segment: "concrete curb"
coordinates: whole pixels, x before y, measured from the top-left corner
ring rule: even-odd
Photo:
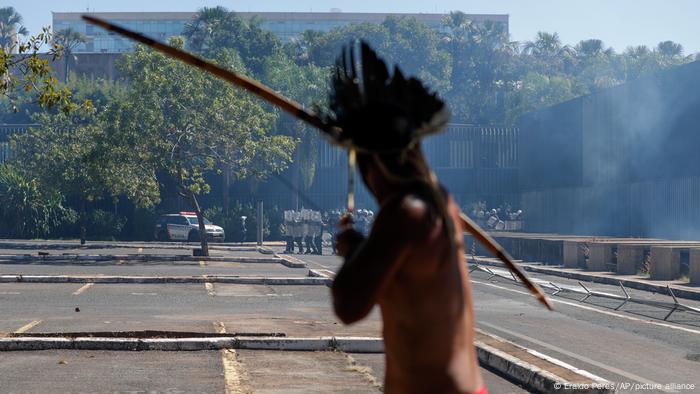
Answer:
[[[164,242],[131,243],[90,241],[86,245],[81,245],[78,240],[72,242],[68,241],[64,242],[45,243],[35,242],[17,242],[4,240],[0,240],[0,248],[33,250],[54,249],[94,249],[117,248],[130,248],[157,249],[161,248],[176,249],[184,249],[191,250],[192,248],[199,247],[199,243]],[[255,243],[210,243],[209,247],[213,250],[248,251],[258,251],[259,246]],[[271,246],[284,246],[283,242],[273,242],[263,242],[263,248]]]
[[[605,274],[590,274],[579,272],[563,271],[559,269],[543,267],[526,264],[520,264],[519,266],[526,271],[545,274],[595,283],[607,284],[617,286],[621,283],[626,287],[641,290],[668,295],[668,290],[666,285],[649,283],[639,280],[632,280]],[[685,289],[677,285],[670,285],[673,292],[676,297],[693,300],[700,301],[700,290],[695,290]],[[481,265],[494,266],[502,268],[505,267],[503,263],[488,260],[482,257],[475,258],[470,256],[467,260],[475,261]]]
[[[270,264],[285,264],[285,260],[277,257],[232,257],[220,256],[198,257],[186,255],[169,255],[147,254],[111,255],[48,255],[44,256],[26,255],[0,255],[0,264],[26,264],[40,262],[69,262],[74,261],[78,262],[107,261],[149,261],[153,262],[158,261],[181,261],[194,262],[201,261],[224,262],[249,263]]]
[[[549,363],[577,377],[574,382],[545,369],[532,364],[504,351],[497,349],[478,340],[474,341],[480,364],[498,372],[533,392],[550,394],[566,392],[601,394],[615,393],[615,384],[588,372],[574,367],[561,361],[515,344],[500,337],[477,330],[480,335],[489,337],[489,339],[506,344],[535,357],[541,362]],[[568,388],[574,385],[575,389]]]
[[[55,337],[22,337],[0,338],[0,351],[78,350],[140,351],[193,351],[214,350],[227,348],[234,349],[261,350],[296,351],[327,351],[338,350],[351,353],[383,353],[384,349],[382,338],[360,337],[320,337],[316,338],[274,337],[228,337],[208,338],[204,337],[180,338],[155,338],[151,339],[78,337],[70,338],[57,336]]]
[[[127,351],[198,351],[215,350],[227,348],[232,349],[288,351],[341,351],[349,353],[384,353],[383,339],[372,337],[338,337],[334,336],[305,338],[299,337],[246,337],[242,336],[220,337],[164,338],[116,338],[94,337],[63,337],[58,334],[52,337],[20,337],[0,338],[0,351],[84,350]],[[480,364],[499,372],[515,382],[535,392],[546,393],[574,392],[565,388],[567,384],[576,384],[589,386],[583,389],[577,388],[575,392],[601,394],[614,392],[614,384],[555,359],[532,350],[518,346],[506,340],[478,330],[479,334],[488,336],[489,340],[502,342],[517,349],[566,371],[577,379],[569,381],[546,370],[479,341],[475,343]],[[562,388],[556,390],[557,385]]]
[[[282,260],[281,264],[291,268],[307,268],[307,264],[303,261],[294,257],[283,254],[277,254],[277,253],[273,255],[278,259]]]
[[[152,284],[177,283],[184,284],[217,283],[240,284],[267,285],[328,285],[331,279],[314,277],[247,277],[225,276],[178,276],[166,277],[144,276],[54,276],[32,275],[0,275],[0,283],[14,283],[18,282],[29,283],[117,283]]]

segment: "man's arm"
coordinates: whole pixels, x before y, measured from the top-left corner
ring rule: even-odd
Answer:
[[[348,230],[346,234],[340,234],[338,238],[341,243],[345,235],[359,245],[348,245],[351,251],[341,269],[335,278],[332,289],[335,313],[343,323],[349,324],[362,319],[370,312],[378,297],[391,281],[394,275],[414,247],[418,248],[435,224],[430,222],[425,203],[416,197],[408,196],[382,209],[376,219],[369,237],[363,241],[354,234],[354,230]]]

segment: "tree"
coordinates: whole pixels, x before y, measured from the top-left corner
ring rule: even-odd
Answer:
[[[124,99],[126,91],[117,84],[105,81],[74,79],[69,82],[76,98],[96,104],[88,108],[82,108],[70,112],[46,111],[34,113],[32,120],[39,126],[29,129],[26,133],[15,135],[12,142],[16,153],[14,160],[18,169],[29,179],[36,179],[41,189],[75,198],[79,201],[78,205],[81,242],[85,242],[86,232],[87,205],[93,201],[109,198],[116,202],[122,195],[139,207],[149,207],[159,202],[159,192],[154,170],[142,158],[141,151],[130,147],[122,135],[115,135],[112,128],[114,119],[109,117],[108,107]]]
[[[516,45],[509,40],[509,36],[503,25],[489,22],[476,24],[471,21],[465,13],[453,12],[443,21],[448,32],[442,36],[442,46],[450,55],[452,65],[450,84],[451,88],[447,96],[455,118],[460,122],[484,124],[493,123],[502,123],[504,116],[504,95],[511,87],[513,58],[516,52]]]
[[[576,61],[576,65],[573,71],[573,77],[581,87],[577,90],[581,94],[587,94],[598,88],[610,87],[622,83],[617,74],[616,69],[616,65],[617,61],[615,51],[611,48],[606,48],[602,40],[596,39],[581,40],[573,49]]]
[[[30,238],[45,237],[53,230],[67,220],[71,221],[73,212],[63,206],[63,196],[55,191],[43,190],[36,179],[26,178],[15,168],[7,164],[1,164],[0,169],[0,200],[4,203],[0,204],[0,220],[3,224],[0,228],[0,237],[7,238]]]
[[[87,42],[87,37],[81,33],[71,28],[67,28],[57,31],[54,35],[53,42],[57,49],[61,52],[64,59],[64,75],[63,80],[65,83],[68,79],[69,71],[69,62],[73,57],[73,50],[79,45]]]
[[[33,101],[41,107],[51,108],[56,107],[65,112],[69,112],[81,106],[73,101],[70,90],[60,85],[54,75],[50,63],[60,57],[60,52],[56,46],[52,47],[44,57],[39,56],[39,52],[43,47],[51,42],[51,34],[48,28],[44,28],[40,34],[31,37],[25,42],[19,42],[12,40],[7,48],[0,46],[0,98],[7,100],[13,112],[19,112],[17,104],[22,95],[34,94],[37,98]],[[90,108],[90,102],[83,102],[83,107]],[[13,54],[16,50],[17,54]]]
[[[274,89],[308,107],[319,107],[324,100],[328,90],[329,74],[329,69],[311,64],[301,66],[297,64],[289,57],[281,53],[277,55],[267,58],[264,65],[265,73],[265,82]],[[299,142],[294,154],[292,173],[292,182],[297,188],[308,190],[314,182],[320,139],[318,131],[301,121],[293,119],[288,116],[284,115],[279,117],[277,127],[291,135]],[[295,202],[291,205],[298,206],[298,195],[295,194]]]
[[[508,123],[514,124],[519,117],[525,113],[556,104],[572,99],[576,97],[571,79],[561,76],[549,76],[540,74],[531,72],[526,75],[518,89],[508,95],[508,111],[507,115]]]
[[[262,73],[262,65],[266,57],[271,56],[281,50],[282,46],[279,38],[271,32],[261,28],[261,20],[255,18],[245,19],[221,6],[212,8],[204,7],[197,13],[192,21],[186,25],[183,34],[187,40],[188,47],[195,52],[211,59],[217,58],[219,52],[223,50],[234,50],[239,54],[247,70],[256,76]]]
[[[12,53],[17,48],[18,38],[19,35],[24,36],[28,36],[28,30],[22,24],[22,16],[12,7],[4,7],[0,9],[0,47],[7,53]]]
[[[178,186],[180,196],[186,199],[197,214],[199,225],[199,237],[204,255],[208,255],[208,246],[202,211],[196,196],[210,192],[210,187],[205,176],[207,172],[220,170],[223,164],[239,179],[248,178],[264,179],[272,172],[279,172],[289,164],[295,141],[290,137],[268,134],[277,116],[249,94],[177,61],[138,46],[132,54],[126,55],[120,71],[130,80],[127,100],[115,107],[115,133],[120,134],[122,140],[132,141],[144,151],[144,160],[174,179]],[[235,51],[221,50],[216,60],[220,64],[231,67],[239,72],[243,71],[243,65]],[[185,41],[175,37],[169,44],[182,47]]]

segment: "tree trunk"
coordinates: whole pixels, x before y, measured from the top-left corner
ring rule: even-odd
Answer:
[[[79,218],[80,226],[80,244],[83,245],[86,243],[86,200],[82,195],[80,198],[80,220]]]
[[[207,237],[206,228],[204,222],[204,218],[194,192],[189,191],[189,198],[193,208],[197,215],[199,231],[200,241],[203,256],[209,256],[208,242]]]
[[[69,61],[70,53],[68,52],[64,52],[65,61],[64,74],[64,78],[63,83],[66,84],[67,82],[68,75]]]
[[[299,209],[299,196],[298,191],[300,188],[300,174],[301,170],[299,162],[300,156],[298,146],[294,153],[294,157],[292,165],[292,184],[294,188],[292,192],[292,207],[295,211]]]
[[[222,200],[223,210],[224,214],[228,215],[230,208],[230,165],[224,164],[223,169]]]

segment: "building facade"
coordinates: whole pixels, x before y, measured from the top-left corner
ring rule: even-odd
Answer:
[[[276,34],[283,42],[287,42],[306,30],[327,31],[353,23],[382,23],[387,16],[413,17],[431,27],[440,30],[444,30],[442,22],[447,15],[438,13],[432,14],[360,13],[328,12],[241,12],[236,14],[248,19],[258,17],[263,28]],[[195,16],[196,12],[104,12],[91,15],[111,21],[124,27],[144,34],[154,39],[164,42],[170,37],[181,35],[185,27]],[[81,18],[82,13],[53,12],[53,31],[70,28],[83,34],[88,38],[87,43],[79,45],[73,52],[77,53],[116,53],[129,52],[133,47],[133,42],[85,22]],[[489,21],[504,24],[508,32],[508,15],[491,15],[477,14],[468,17],[478,23]]]

